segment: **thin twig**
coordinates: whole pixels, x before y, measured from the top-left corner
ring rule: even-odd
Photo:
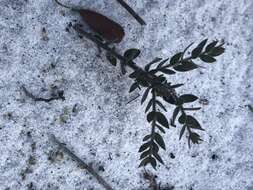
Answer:
[[[56,138],[55,136],[51,134],[50,137],[52,141],[56,144],[67,154],[83,168],[87,170],[92,176],[96,178],[99,184],[103,186],[106,190],[113,190],[111,186],[95,171],[92,167],[87,164],[75,154],[62,143],[57,139]]]
[[[140,94],[137,95],[137,96],[127,102],[126,105],[132,102],[138,98],[139,96],[140,98]]]
[[[34,96],[33,94],[26,89],[24,85],[23,84],[22,88],[25,94],[25,95],[29,97],[35,101],[40,101],[47,102],[47,103],[52,101],[55,100],[63,100],[64,102],[65,98],[62,91],[58,92],[58,94],[53,96],[49,98],[43,98]]]
[[[146,25],[145,21],[128,5],[125,1],[121,0],[117,0],[117,2],[127,10],[141,25]]]

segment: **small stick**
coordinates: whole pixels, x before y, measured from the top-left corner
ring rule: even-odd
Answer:
[[[128,5],[125,1],[121,0],[117,0],[117,2],[127,10],[141,25],[146,25],[145,21]]]
[[[140,94],[137,95],[137,96],[127,102],[126,105],[132,102],[138,98],[139,96],[140,98]]]
[[[107,190],[113,190],[111,186],[95,171],[92,167],[87,164],[81,159],[65,146],[65,144],[60,142],[55,136],[51,134],[50,137],[52,141],[56,144],[67,154],[83,168],[87,170],[90,174],[96,178],[99,183],[100,184]]]
[[[23,84],[22,88],[25,94],[25,95],[29,97],[35,101],[40,101],[47,102],[47,103],[52,101],[55,100],[60,100],[58,99],[63,100],[65,100],[65,98],[63,94],[63,91],[57,93],[59,94],[56,96],[54,96],[50,98],[42,98],[34,96],[33,94],[26,89],[24,85]]]

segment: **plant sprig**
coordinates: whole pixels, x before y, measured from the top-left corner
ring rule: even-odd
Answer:
[[[155,170],[157,165],[157,161],[163,164],[163,160],[159,154],[159,148],[166,149],[165,143],[160,133],[165,133],[165,130],[171,126],[176,127],[175,121],[182,125],[179,138],[180,140],[186,131],[188,132],[188,144],[190,148],[191,143],[197,144],[202,140],[199,134],[194,130],[204,130],[196,118],[186,112],[198,111],[200,107],[192,108],[184,105],[195,102],[198,98],[198,97],[192,94],[184,94],[180,96],[176,93],[176,89],[184,85],[182,84],[172,84],[168,82],[166,77],[177,73],[178,72],[187,72],[201,67],[203,67],[195,63],[197,59],[207,63],[212,63],[216,61],[216,57],[224,53],[225,50],[222,43],[218,44],[218,41],[214,41],[208,44],[206,39],[200,42],[191,52],[191,56],[185,57],[186,53],[193,44],[192,42],[184,51],[177,53],[170,58],[164,59],[156,58],[147,64],[143,69],[136,64],[134,60],[140,55],[140,50],[135,48],[129,49],[122,55],[116,52],[114,48],[107,47],[107,45],[90,34],[75,26],[76,30],[105,50],[107,53],[107,59],[113,66],[117,66],[118,62],[120,63],[122,74],[126,73],[125,66],[132,68],[134,71],[128,76],[134,80],[134,82],[130,88],[129,92],[133,92],[137,89],[145,88],[141,101],[142,105],[148,97],[149,93],[151,93],[152,97],[147,104],[145,112],[148,112],[147,116],[147,120],[151,125],[151,133],[143,138],[144,142],[139,149],[141,162],[139,166],[145,166],[149,163]],[[162,102],[167,103],[171,105],[175,106],[170,123],[166,117],[158,108],[166,112],[166,108]],[[157,100],[161,97],[163,101]]]

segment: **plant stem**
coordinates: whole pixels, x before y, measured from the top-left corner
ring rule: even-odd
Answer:
[[[117,0],[117,2],[127,10],[141,25],[146,25],[145,21],[128,5],[125,1],[121,0]]]
[[[32,99],[36,102],[41,101],[49,103],[50,102],[56,100],[60,100],[64,101],[65,99],[66,98],[62,95],[64,94],[59,94],[58,92],[58,94],[54,96],[49,98],[45,98],[37,97],[27,90],[23,84],[22,88],[26,96],[27,96]]]
[[[51,140],[56,144],[67,154],[82,167],[87,170],[90,174],[96,178],[99,183],[100,184],[107,190],[113,190],[111,186],[95,171],[92,167],[87,164],[81,159],[65,146],[65,144],[61,143],[54,135],[50,135]]]
[[[156,116],[155,116],[152,122],[151,136],[151,140],[152,142],[154,141],[154,137],[156,124]],[[152,111],[155,112],[156,112],[156,96],[155,91],[152,91]],[[151,147],[150,156],[153,154],[153,144]]]

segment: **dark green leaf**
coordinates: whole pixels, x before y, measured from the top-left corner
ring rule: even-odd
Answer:
[[[161,164],[165,164],[164,163],[159,154],[158,153],[154,153],[153,155]]]
[[[124,57],[128,59],[126,60],[132,60],[139,56],[140,54],[140,50],[138,49],[136,49],[132,48],[134,49],[129,49],[124,53]]]
[[[158,146],[155,142],[152,143],[153,149],[153,153],[156,152],[160,151],[159,150],[159,147]]]
[[[169,59],[168,57],[167,59],[165,59],[158,64],[157,69],[161,68]]]
[[[157,73],[159,71],[157,69],[153,69],[148,72],[153,75]]]
[[[149,63],[145,66],[145,71],[149,71],[149,70],[151,66],[152,65],[162,60],[161,58],[155,58],[154,60]]]
[[[156,124],[155,126],[163,133],[165,133],[165,130],[160,126]]]
[[[180,72],[184,72],[196,69],[197,67],[198,69],[198,64],[197,66],[194,62],[190,61],[185,61],[187,62],[184,62],[180,65],[178,65],[172,68],[175,68],[173,69]]]
[[[212,56],[216,57],[214,56],[218,56],[224,53],[225,49],[222,47],[219,46],[214,48],[213,49],[209,54],[208,52],[208,55]]]
[[[181,128],[179,140],[181,140],[182,136],[183,135],[186,128],[186,125],[183,125],[182,130]]]
[[[156,170],[157,163],[155,159],[152,157],[150,157],[150,163],[155,170]]]
[[[190,94],[183,94],[185,95],[181,95],[179,98],[179,102],[182,103],[188,103],[196,101],[198,98],[197,96]]]
[[[205,52],[209,52],[210,51],[215,47],[218,42],[219,41],[214,41],[212,42],[206,46],[205,51]]]
[[[216,59],[208,55],[202,54],[201,56],[200,54],[200,59],[205,62],[210,63],[212,63],[216,61]]]
[[[146,166],[149,162],[150,164],[150,157],[146,157],[148,158],[143,159],[140,164],[139,167]]]
[[[142,159],[146,157],[150,154],[150,150],[148,150],[146,151],[141,154],[140,159]]]
[[[190,43],[185,49],[182,54],[181,60],[182,59],[183,59],[184,56],[187,51],[194,43]]]
[[[200,130],[204,130],[199,123],[195,118],[189,115],[188,115],[186,119],[187,125],[188,126],[191,128],[197,129]]]
[[[132,84],[130,88],[129,93],[130,93],[137,89],[139,86],[137,82],[136,82]]]
[[[161,135],[157,133],[153,134],[155,135],[154,138],[158,145],[165,150],[166,150],[165,144],[163,139]]]
[[[168,111],[166,109],[160,101],[156,100],[157,105],[158,105],[166,112]]]
[[[186,115],[184,114],[180,114],[182,115],[178,118],[178,122],[181,124],[185,124],[186,120]]]
[[[145,112],[145,113],[151,108],[153,101],[153,99],[151,99],[147,105]]]
[[[169,128],[169,124],[167,118],[160,112],[156,112],[156,116],[158,123],[159,123],[163,126],[167,128]]]
[[[170,60],[170,65],[174,65],[178,63],[180,60],[183,54],[181,51],[180,53],[178,53],[173,56],[172,57]]]
[[[150,145],[150,142],[148,142],[143,144],[142,144],[138,152],[142,152],[147,149]]]
[[[114,66],[118,65],[117,64],[117,59],[113,56],[111,54],[107,53],[106,56],[107,60]]]
[[[146,135],[143,139],[143,141],[146,141],[151,138],[151,135]]]
[[[153,121],[156,115],[156,112],[152,111],[153,112],[149,112],[147,116],[147,121],[149,122]]]
[[[185,84],[175,84],[177,85],[172,85],[169,87],[173,88],[177,88],[183,86]]]
[[[141,104],[143,104],[145,101],[151,88],[149,86],[145,91],[143,95],[141,100]]]
[[[164,69],[166,68],[159,70],[165,74],[167,74],[171,75],[177,73],[175,71],[168,69]]]
[[[125,63],[121,61],[120,64],[121,72],[124,76],[125,75],[127,71],[126,72],[126,67]]]
[[[176,107],[173,112],[172,123],[173,124],[174,124],[177,116],[180,110],[180,107]]]
[[[190,133],[189,138],[192,142],[194,144],[199,144],[199,141],[203,141],[197,133]]]
[[[206,39],[201,42],[199,44],[192,52],[192,54],[191,54],[193,59],[197,58],[201,53],[207,41],[207,39]]]

